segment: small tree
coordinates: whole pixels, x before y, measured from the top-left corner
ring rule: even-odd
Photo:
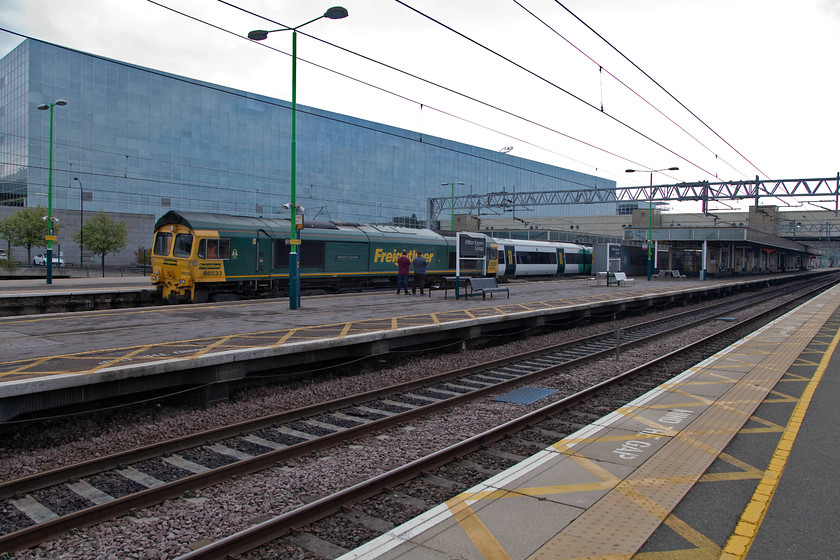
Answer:
[[[101,257],[102,271],[102,276],[105,277],[105,256],[109,253],[115,253],[123,249],[126,245],[128,236],[127,225],[123,222],[115,222],[106,212],[97,212],[94,217],[86,222],[81,230],[74,234],[74,241],[80,244],[83,236],[86,249]]]
[[[9,246],[19,246],[27,248],[27,261],[31,263],[32,258],[31,253],[32,247],[46,247],[45,237],[49,232],[49,223],[46,217],[48,212],[46,208],[39,206],[23,208],[4,220],[5,224],[2,236],[8,240]],[[59,223],[54,221],[54,234],[58,233]]]
[[[8,260],[11,261],[11,251],[12,243],[16,240],[17,236],[14,225],[14,221],[11,215],[6,218],[0,220],[0,238],[1,238],[7,241],[7,252]]]

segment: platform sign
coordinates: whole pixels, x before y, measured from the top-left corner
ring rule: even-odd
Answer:
[[[459,233],[459,258],[483,258],[485,254],[486,239],[483,237],[476,237],[463,233]]]
[[[486,244],[486,239],[484,236],[472,235],[466,233],[458,232],[456,235],[456,273],[455,298],[459,300],[460,294],[459,290],[460,284],[460,270],[461,260],[478,261],[482,261],[482,269],[486,274],[486,258],[485,254]]]

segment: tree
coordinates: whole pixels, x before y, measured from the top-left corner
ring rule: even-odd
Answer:
[[[0,238],[1,238],[7,241],[7,254],[9,259],[11,259],[11,249],[13,241],[15,241],[17,236],[14,226],[14,222],[11,215],[6,218],[0,220]]]
[[[49,231],[49,224],[46,218],[48,212],[46,208],[39,205],[35,207],[27,207],[19,210],[1,222],[0,236],[8,240],[9,250],[13,245],[27,248],[27,261],[31,263],[31,247],[47,247],[45,238]],[[54,234],[58,233],[58,224],[57,219],[54,223]]]
[[[106,212],[97,212],[92,219],[86,221],[82,229],[74,234],[74,241],[80,244],[83,237],[87,249],[101,257],[102,275],[105,276],[105,256],[109,253],[115,253],[123,249],[126,245],[128,236],[127,225],[123,222],[115,222]]]

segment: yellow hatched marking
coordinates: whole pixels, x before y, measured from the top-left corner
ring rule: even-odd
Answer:
[[[689,549],[640,553],[633,556],[633,560],[713,560],[718,558],[721,548],[707,537],[671,513],[663,522],[677,534],[697,548]]]
[[[354,323],[355,322],[347,322],[342,329],[339,335],[338,336],[339,340],[345,338],[347,334],[350,330]]]
[[[288,331],[287,331],[285,335],[284,335],[273,344],[274,347],[280,346],[284,344],[286,342],[295,334],[298,329],[292,329]]]
[[[754,541],[779,482],[790,453],[814,394],[826,370],[831,357],[840,341],[840,331],[832,340],[812,379],[806,387],[787,425],[769,465],[749,503],[745,509],[733,533],[729,538],[720,556],[721,560],[741,560],[746,557]]]
[[[396,317],[392,317],[391,320],[391,325],[390,329],[393,330],[397,330],[398,328],[398,318]]]
[[[740,433],[771,433],[782,432],[784,428],[780,425],[760,418],[753,415],[749,420],[763,424],[768,427],[762,428],[743,428]],[[778,402],[788,402],[786,401],[775,401]]]
[[[194,354],[190,356],[190,359],[195,359],[209,352],[233,338],[236,335],[230,335],[225,337],[205,347]]]
[[[701,475],[699,482],[712,482],[753,479],[760,479],[763,475],[763,471],[740,460],[726,453],[721,452],[718,458],[742,470],[737,472],[714,473]]]
[[[13,374],[32,373],[27,371],[28,369],[37,366],[42,365],[47,362],[56,357],[52,356],[50,357],[45,357],[37,359],[33,361],[27,361],[17,368],[4,372],[0,377]],[[52,372],[55,373],[63,373],[61,372]],[[42,372],[38,372],[39,374]]]
[[[466,535],[477,549],[482,558],[486,560],[512,560],[498,541],[462,497],[460,496],[448,501],[447,505],[454,518]]]
[[[89,370],[92,373],[111,366],[138,354],[149,349],[153,348],[153,344],[149,346],[145,346],[138,348],[131,352],[123,356],[115,358]]]
[[[798,402],[798,398],[793,396],[782,393],[778,391],[773,390],[769,393],[775,395],[779,398],[772,399],[768,398],[763,402],[774,403],[793,403]]]

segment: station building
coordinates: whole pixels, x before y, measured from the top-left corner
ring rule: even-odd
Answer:
[[[81,250],[71,239],[85,217],[102,210],[129,225],[130,242],[121,254],[107,257],[106,264],[118,265],[135,262],[134,251],[151,246],[153,222],[170,209],[280,218],[289,214],[282,206],[290,200],[291,103],[97,56],[28,38],[0,60],[0,219],[25,206],[49,206],[50,111],[39,111],[36,106],[66,99],[68,105],[54,108],[52,205],[59,224],[57,248],[68,264],[95,265],[94,256]],[[307,219],[428,227],[449,226],[448,220],[428,215],[428,199],[444,197],[451,191],[440,184],[452,181],[471,193],[575,190],[584,186],[615,191],[614,181],[502,153],[361,119],[298,105],[296,200]],[[579,208],[518,208],[519,217],[572,216]],[[616,203],[606,202],[584,208],[589,216],[616,215]],[[26,251],[15,247],[13,257],[25,263]]]

